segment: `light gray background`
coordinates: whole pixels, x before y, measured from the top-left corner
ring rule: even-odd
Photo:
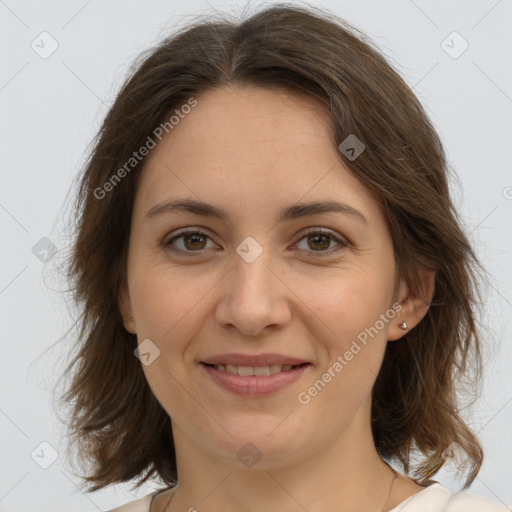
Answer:
[[[58,510],[88,511],[105,510],[148,493],[153,487],[147,486],[135,494],[122,485],[85,496],[64,457],[64,431],[53,413],[51,389],[72,338],[45,352],[70,325],[70,318],[59,291],[62,287],[48,270],[60,253],[45,264],[31,250],[45,236],[63,252],[69,242],[62,233],[62,206],[84,160],[87,145],[96,132],[135,55],[196,15],[219,12],[241,12],[244,3],[191,0],[181,3],[159,0],[145,2],[84,0],[58,1],[0,0],[0,134],[1,154],[0,223],[1,230],[0,301],[2,336],[0,366],[0,511],[38,510],[42,512]],[[512,183],[510,151],[512,124],[512,0],[430,1],[422,0],[362,1],[334,0],[319,2],[371,36],[417,94],[442,137],[452,165],[460,175],[460,183],[454,183],[454,197],[478,253],[490,274],[486,289],[484,322],[487,360],[483,394],[471,418],[486,452],[484,467],[469,491],[511,504],[510,470],[512,410],[512,382],[510,378],[512,313],[511,237]],[[50,33],[60,46],[48,59],[41,58],[30,46],[44,30]],[[470,44],[467,50],[454,59],[440,45],[455,30]],[[43,469],[30,457],[35,449],[43,461],[52,451],[41,442],[48,442],[61,456],[47,469]],[[435,478],[455,492],[461,484],[441,472]],[[456,51],[462,46],[452,36],[446,42]],[[253,12],[262,2],[250,2],[249,12]]]

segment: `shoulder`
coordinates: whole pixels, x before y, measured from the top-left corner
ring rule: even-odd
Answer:
[[[511,509],[502,503],[491,500],[472,494],[462,493],[464,494],[455,494],[451,496],[443,512],[469,512],[467,511],[476,512],[510,512]]]
[[[424,512],[427,510],[434,512],[510,512],[510,508],[501,503],[469,493],[453,494],[447,489],[438,483],[428,487],[404,501],[390,512],[415,512],[419,511]],[[152,499],[160,491],[156,491],[144,497],[106,512],[149,512]]]
[[[389,512],[497,512],[511,512],[508,507],[500,503],[472,494],[465,493],[453,494],[438,482],[434,482],[423,490],[411,496]]]
[[[154,492],[140,499],[130,502],[111,510],[106,512],[149,512],[152,499],[159,491],[154,491]]]

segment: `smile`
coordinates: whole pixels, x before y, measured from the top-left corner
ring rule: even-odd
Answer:
[[[255,398],[267,396],[282,390],[296,381],[313,366],[309,363],[304,363],[297,365],[288,365],[274,364],[266,366],[249,366],[199,363],[211,380],[224,390],[226,390],[234,394],[248,398]]]
[[[268,366],[259,366],[255,367],[238,365],[224,365],[221,364],[213,366],[220,371],[225,371],[243,376],[249,376],[254,375],[258,376],[269,375],[278,373],[282,371],[288,371],[294,368],[296,366],[288,365],[281,365],[277,364]]]

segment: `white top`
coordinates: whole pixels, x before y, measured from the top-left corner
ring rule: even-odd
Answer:
[[[453,494],[446,488],[437,482],[432,484],[406,499],[389,512],[510,512],[510,508],[501,503],[493,501],[487,499],[476,495],[464,493]],[[106,512],[149,512],[152,497],[160,491],[156,491],[140,499],[111,510]]]

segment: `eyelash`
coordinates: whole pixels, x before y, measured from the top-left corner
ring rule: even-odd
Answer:
[[[315,235],[327,236],[339,244],[339,247],[334,248],[334,252],[332,248],[327,251],[307,251],[305,252],[315,253],[315,257],[325,257],[330,256],[334,253],[348,246],[348,243],[344,240],[336,236],[330,231],[320,228],[313,228],[302,236],[297,243],[307,237]],[[196,229],[186,229],[181,231],[167,241],[163,242],[164,246],[173,252],[178,253],[187,257],[193,257],[198,254],[201,255],[208,249],[204,249],[199,251],[184,251],[180,249],[175,249],[171,247],[171,244],[178,239],[182,238],[187,235],[198,235],[210,238],[206,233]]]

